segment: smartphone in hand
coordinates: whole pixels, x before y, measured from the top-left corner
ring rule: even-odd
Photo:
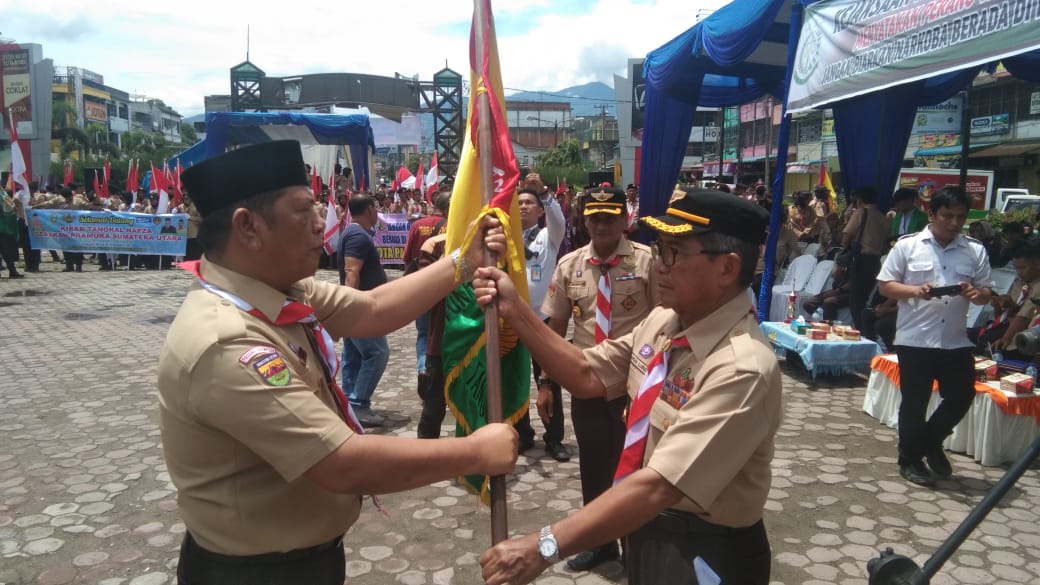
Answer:
[[[959,295],[962,289],[960,284],[956,284],[952,285],[939,287],[932,287],[928,292],[928,296],[932,298],[939,298],[945,296],[950,296]]]

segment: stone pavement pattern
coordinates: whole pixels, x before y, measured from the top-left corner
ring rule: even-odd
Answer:
[[[180,271],[96,273],[62,274],[45,262],[44,271],[19,281],[0,280],[0,317],[6,373],[0,379],[0,584],[48,584],[79,583],[157,585],[175,582],[177,551],[185,528],[177,515],[176,495],[164,465],[157,426],[155,376],[158,349],[191,281]],[[785,365],[785,420],[779,434],[766,522],[774,551],[773,584],[866,584],[865,561],[888,545],[922,563],[1002,474],[1003,468],[983,468],[964,456],[952,455],[956,475],[932,491],[901,481],[895,463],[895,433],[861,412],[865,381],[855,376],[813,382],[799,370]],[[385,497],[390,519],[368,506],[346,537],[349,584],[479,584],[478,558],[489,542],[489,515],[471,496],[451,482]],[[1028,471],[1002,503],[972,535],[933,583],[1040,583],[1040,482],[1035,468]],[[577,460],[560,465],[545,454],[540,443],[521,458],[509,487],[510,530],[526,533],[581,507]],[[372,404],[390,419],[384,433],[413,437],[420,407],[414,388],[414,328],[408,327],[389,336],[393,357]],[[626,582],[616,561],[589,573],[573,573],[560,562],[535,582],[541,585],[591,585]],[[568,419],[566,444],[577,454]],[[323,270],[318,277],[331,281],[335,274]],[[443,432],[454,430],[450,414]]]

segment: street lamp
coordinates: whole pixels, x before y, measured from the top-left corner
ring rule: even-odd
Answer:
[[[554,129],[554,142],[553,146],[555,149],[558,145],[558,132],[559,122],[554,120],[552,122]],[[533,116],[528,116],[526,119],[530,121],[535,121],[539,123],[539,124],[544,123],[548,124],[550,121],[543,120],[539,117]]]

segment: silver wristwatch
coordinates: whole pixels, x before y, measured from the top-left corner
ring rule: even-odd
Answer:
[[[538,550],[542,558],[547,562],[553,564],[560,561],[558,545],[555,537],[551,529],[551,526],[547,525],[541,529],[538,544]]]

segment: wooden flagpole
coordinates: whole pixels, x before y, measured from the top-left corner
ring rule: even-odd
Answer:
[[[489,423],[502,422],[501,365],[499,335],[499,317],[497,300],[485,307],[485,348],[487,379],[487,417]],[[480,170],[482,202],[486,206],[494,195],[491,111],[488,92],[479,92],[477,87],[471,87],[470,91],[478,92],[476,103],[478,116],[477,143]],[[506,476],[492,476],[489,481],[492,545],[508,539],[508,526],[506,502]],[[474,0],[474,22],[475,66],[478,77],[484,83],[490,82],[483,74],[485,67],[484,59],[488,54],[485,50],[487,40],[486,33],[489,29],[488,15],[484,8],[484,0]],[[497,261],[495,255],[485,247],[484,265],[494,265]]]

